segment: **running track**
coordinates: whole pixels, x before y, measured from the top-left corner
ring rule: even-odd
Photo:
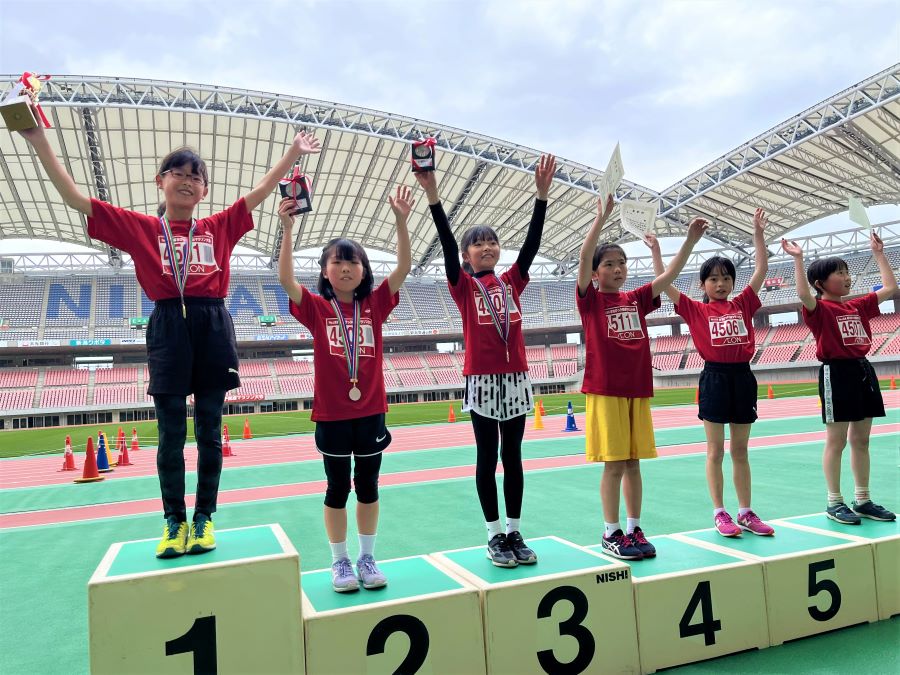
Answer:
[[[0,528],[23,527],[153,513],[159,510],[159,499],[150,499],[0,515]],[[304,461],[318,458],[311,433],[291,438],[261,439],[234,443],[235,457],[226,459],[226,468]],[[38,457],[6,460],[0,463],[0,489],[70,484],[73,473],[58,473],[61,457]],[[390,453],[427,448],[443,448],[474,444],[471,428],[467,423],[395,428]],[[219,496],[220,505],[324,493],[325,481],[309,482],[222,491]],[[384,486],[473,477],[474,465],[382,474],[380,484]],[[761,419],[773,419],[820,414],[817,398],[760,400],[759,411]],[[655,429],[690,426],[698,423],[694,405],[653,409]],[[524,460],[525,471],[583,465],[584,456],[580,454]],[[526,429],[526,441],[570,437],[561,430],[565,424],[565,416],[545,417],[545,430]],[[139,451],[132,461],[138,460],[134,466],[117,468],[116,476],[155,476],[155,462],[149,461],[152,451]],[[659,456],[705,453],[705,442],[659,447]],[[776,436],[780,444],[824,440],[824,431]],[[900,404],[900,392],[884,392],[886,407],[895,408]],[[900,433],[900,424],[879,425],[877,435]],[[751,437],[750,448],[771,445],[773,437]],[[193,506],[193,496],[187,496],[188,507]],[[583,427],[583,415],[576,415],[576,419]]]

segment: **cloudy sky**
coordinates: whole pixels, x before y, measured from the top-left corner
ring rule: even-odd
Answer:
[[[0,70],[8,74],[30,69],[46,73],[154,78],[263,90],[383,110],[489,135],[602,169],[615,143],[620,141],[627,178],[659,191],[760,133],[832,95],[900,61],[900,4],[895,0],[779,0],[671,0],[663,2],[632,0],[485,0],[342,0],[92,1],[0,0]]]

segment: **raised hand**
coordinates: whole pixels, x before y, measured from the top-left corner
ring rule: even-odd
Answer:
[[[611,214],[615,206],[613,195],[609,195],[607,200],[605,209],[604,210],[602,195],[597,202],[597,212],[601,223],[605,223]]]
[[[414,172],[413,174],[418,183],[424,190],[430,204],[437,204],[440,200],[437,184],[436,176],[436,172],[432,171]]]
[[[548,154],[546,155],[541,155],[538,165],[535,170],[535,182],[538,199],[546,201],[556,168],[555,156]]]
[[[883,242],[873,228],[870,234],[870,242],[871,250],[876,253],[883,252],[884,248]]]
[[[304,132],[300,131],[295,135],[292,145],[301,155],[310,154],[315,154],[321,152],[321,145],[319,140],[311,133]]]
[[[762,208],[757,208],[754,215],[753,220],[754,231],[758,232],[763,233],[768,223],[768,218],[765,212]]]
[[[294,222],[294,217],[293,212],[297,207],[296,200],[289,197],[281,200],[277,211],[281,224],[285,230],[291,230]]]
[[[408,186],[398,186],[394,197],[389,196],[389,202],[396,219],[406,221],[416,201],[411,198],[412,192]],[[426,172],[432,175],[433,172]]]
[[[644,244],[650,249],[652,253],[660,252],[660,245],[658,239],[654,233],[645,233],[643,240]]]
[[[708,220],[699,217],[693,219],[688,226],[688,238],[696,242],[700,240],[707,230],[710,224]]]
[[[35,107],[34,102],[29,100],[27,103],[34,117],[38,122],[36,127],[29,129],[22,129],[17,132],[31,144],[36,139],[44,136],[45,133],[43,125],[40,121],[40,117]]]
[[[803,258],[803,253],[802,248],[794,241],[789,241],[783,238],[781,242],[783,251],[792,257],[797,258]]]

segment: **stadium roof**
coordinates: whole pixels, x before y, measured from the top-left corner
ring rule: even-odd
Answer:
[[[517,249],[524,240],[533,197],[533,168],[541,152],[461,130],[396,115],[315,100],[205,85],[118,78],[54,76],[46,85],[40,99],[53,124],[50,140],[82,190],[119,206],[154,213],[159,197],[153,181],[159,160],[172,148],[190,144],[208,161],[211,190],[199,213],[222,209],[252,187],[282,153],[297,129],[314,130],[323,142],[323,153],[306,158],[304,169],[314,177],[314,212],[300,217],[294,249],[315,248],[334,236],[348,236],[382,251],[394,251],[393,220],[386,197],[396,184],[409,182],[409,142],[431,135],[438,139],[441,193],[456,233],[471,224],[489,224],[499,231],[506,248]],[[900,70],[899,63],[770,130],[660,193],[625,180],[616,197],[659,202],[658,235],[680,235],[688,219],[700,214],[715,221],[709,237],[742,254],[751,241],[750,217],[758,205],[771,212],[771,239],[814,220],[847,209],[847,192],[859,196],[866,205],[899,201],[900,192]],[[45,177],[28,145],[19,136],[0,132],[0,238],[50,239],[105,249],[87,237],[85,218],[65,206]],[[601,171],[560,158],[540,254],[559,263],[561,274],[571,269],[594,212]],[[425,200],[420,200],[410,221],[414,266],[422,268],[440,255]],[[254,214],[257,228],[240,243],[275,258],[280,244],[275,199],[270,199]],[[633,239],[614,218],[610,227],[614,238]],[[18,76],[0,76],[8,91]],[[118,251],[110,250],[113,265],[119,258]]]

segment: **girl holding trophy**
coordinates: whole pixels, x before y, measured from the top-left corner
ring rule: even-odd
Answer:
[[[278,209],[283,232],[278,277],[290,300],[290,312],[313,336],[315,438],[316,446],[323,459],[327,481],[323,518],[332,553],[332,588],[337,592],[357,591],[360,583],[367,589],[381,588],[388,582],[374,560],[374,550],[379,513],[378,484],[382,453],[392,440],[384,422],[387,405],[382,362],[382,325],[399,302],[399,290],[411,268],[411,254],[407,223],[413,204],[408,187],[398,187],[394,197],[388,197],[397,228],[397,268],[376,288],[366,252],[356,241],[340,238],[328,242],[321,253],[318,295],[310,292],[294,280],[292,228],[297,201],[286,197]],[[356,512],[360,551],[355,576],[347,550],[347,501],[351,486],[351,460],[357,501]]]
[[[547,206],[548,192],[557,166],[553,155],[543,155],[535,168],[536,199],[527,235],[516,261],[509,270],[498,276],[493,272],[501,254],[497,232],[487,226],[470,227],[462,237],[462,269],[459,260],[460,251],[441,203],[434,171],[415,171],[416,178],[425,191],[442,246],[449,289],[463,319],[462,331],[466,348],[464,369],[465,390],[462,410],[470,412],[477,447],[476,486],[488,533],[487,556],[496,567],[508,567],[535,563],[538,557],[526,544],[519,530],[524,484],[521,449],[527,413],[533,408],[533,396],[525,354],[519,299],[529,280],[528,271],[539,248]],[[503,487],[507,519],[505,528],[501,525],[495,474],[498,460],[498,443],[504,469]]]
[[[225,393],[240,386],[234,324],[223,302],[228,290],[230,254],[242,236],[255,227],[251,215],[301,155],[320,152],[320,142],[310,134],[298,132],[286,152],[253,189],[225,210],[197,220],[193,210],[208,195],[209,179],[206,163],[189,148],[178,148],[163,159],[153,180],[164,198],[155,216],[122,209],[83,194],[56,156],[41,126],[19,131],[34,150],[53,185],[67,205],[88,217],[88,235],[132,255],[137,279],[149,299],[155,301],[146,336],[150,381],[147,393],[153,396],[159,434],[157,465],[166,524],[155,555],[162,558],[209,551],[216,547],[211,515],[215,512],[222,464],[221,421]],[[198,449],[196,505],[190,527],[186,516],[184,447],[187,429],[186,396],[194,394],[194,424]]]

